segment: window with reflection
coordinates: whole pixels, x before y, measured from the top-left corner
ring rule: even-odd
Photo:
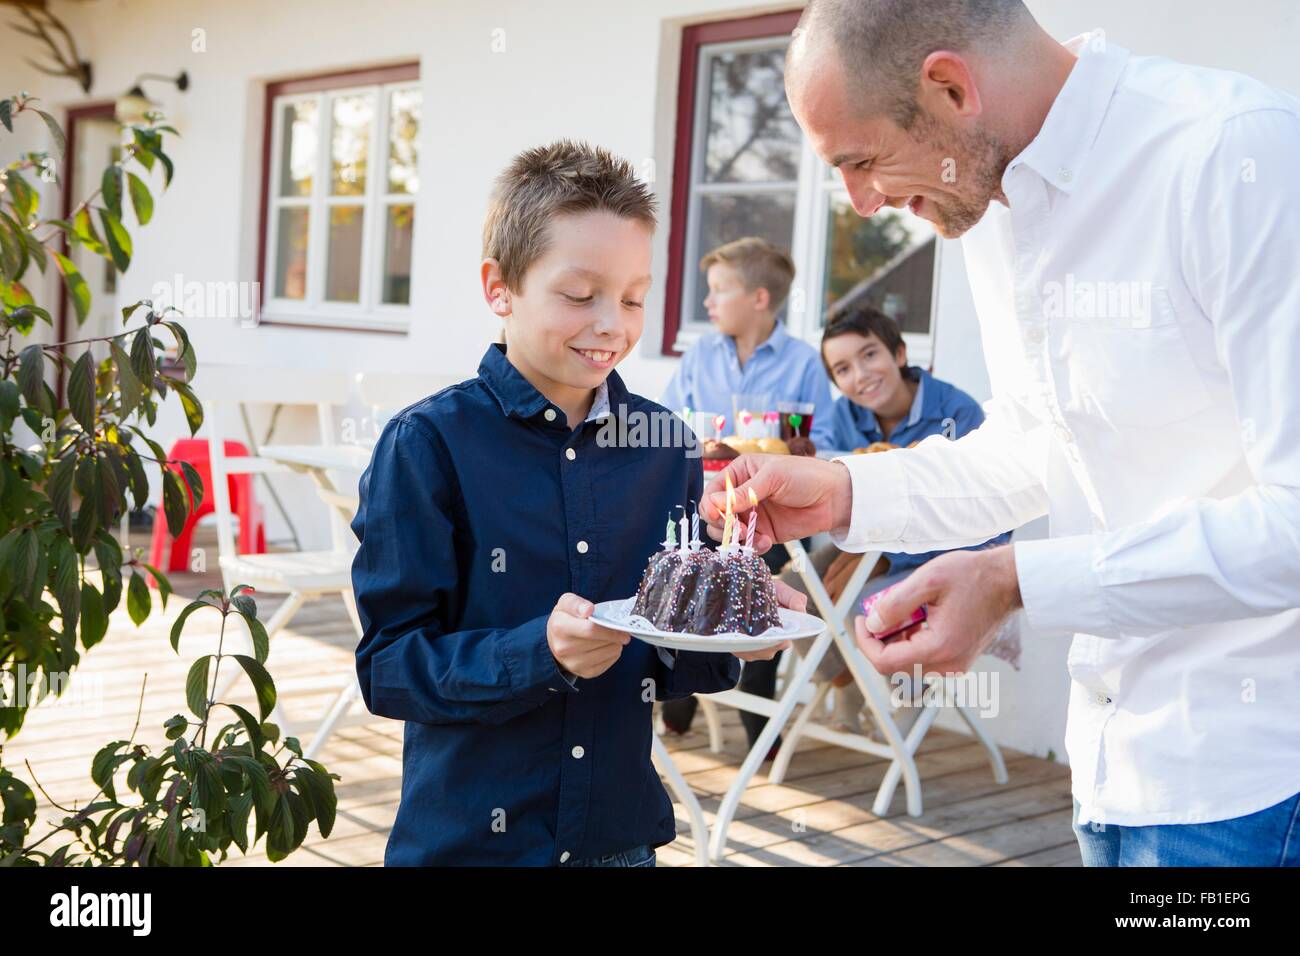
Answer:
[[[697,263],[708,250],[743,236],[758,235],[790,251],[798,272],[783,318],[790,333],[817,344],[828,313],[856,301],[868,301],[897,319],[917,359],[927,360],[932,338],[932,292],[936,250],[934,227],[905,209],[884,209],[867,220],[855,214],[840,175],[820,161],[795,121],[784,93],[784,57],[797,11],[685,27],[683,35],[663,351],[670,355],[686,350],[700,334],[711,330],[702,302],[707,291]]]
[[[419,183],[418,146],[422,98],[416,65],[283,82],[268,88],[269,175],[264,190],[265,206],[262,265],[264,300],[262,317],[267,321],[403,329],[411,295],[412,244]]]

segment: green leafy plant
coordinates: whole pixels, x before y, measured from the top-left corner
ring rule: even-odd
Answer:
[[[145,575],[155,578],[164,608],[173,588],[164,574],[142,560],[139,548],[128,554],[110,533],[130,507],[144,508],[149,496],[146,461],[160,468],[164,517],[174,537],[205,493],[198,473],[188,462],[172,462],[140,426],[156,424],[158,403],[174,392],[194,435],[202,423],[202,408],[191,389],[197,358],[176,312],[143,300],[122,308],[123,332],[56,343],[23,345],[38,321],[54,324],[23,282],[31,273],[56,268],[80,326],[90,310],[91,290],[68,253],[78,246],[126,271],[133,255],[132,237],[121,219],[127,201],[141,227],[152,219],[154,199],[141,174],[161,168],[165,189],[175,170],[163,147],[163,135],[176,133],[155,114],[126,129],[120,158],[105,169],[98,190],[76,207],[68,220],[40,217],[39,192],[27,177],[52,181],[65,140],[58,123],[26,94],[0,100],[0,125],[10,133],[26,113],[42,120],[56,153],[28,152],[0,170],[0,523],[0,696],[6,685],[17,693],[0,701],[0,732],[10,739],[20,732],[29,705],[64,689],[82,654],[103,639],[125,589],[125,610],[137,627],[151,614],[153,602]],[[0,864],[206,864],[233,844],[246,851],[248,816],[256,813],[256,840],[268,835],[268,855],[277,860],[301,844],[312,819],[327,836],[335,813],[332,778],[318,763],[302,760],[297,741],[289,738],[273,753],[280,731],[265,720],[275,702],[274,684],[265,669],[266,641],[252,598],[237,587],[229,597],[211,590],[181,612],[171,638],[176,648],[184,620],[203,605],[221,609],[223,641],[227,616],[233,612],[247,622],[258,650],[254,657],[232,655],[253,683],[261,716],[257,719],[237,705],[221,704],[240,719],[213,734],[214,749],[204,749],[213,704],[205,687],[210,667],[214,683],[222,652],[196,660],[187,683],[187,699],[199,722],[192,736],[188,719],[175,717],[164,727],[173,747],[155,756],[132,739],[111,743],[95,756],[90,777],[99,790],[91,801],[37,841],[30,842],[37,804],[30,785],[0,762]],[[128,763],[127,786],[141,801],[130,805],[118,802],[113,776]],[[66,399],[60,403],[47,378],[65,375]],[[166,334],[175,347],[175,362],[168,363]],[[53,849],[41,849],[60,834],[67,841]],[[67,352],[72,345],[86,346],[74,360]],[[286,748],[291,756],[282,768],[277,757]],[[91,344],[108,353],[97,361]]]
[[[186,681],[187,704],[197,721],[179,713],[165,722],[166,738],[175,742],[155,754],[132,737],[107,744],[94,756],[91,779],[100,788],[83,810],[59,807],[68,815],[50,834],[0,864],[20,859],[52,865],[133,865],[204,866],[226,859],[233,845],[247,853],[250,816],[254,823],[253,843],[265,836],[268,859],[278,862],[302,844],[313,820],[324,837],[332,831],[337,804],[332,775],[318,762],[305,758],[297,738],[279,739],[279,727],[266,720],[277,700],[274,684],[264,665],[270,645],[247,585],[237,585],[228,596],[219,590],[206,590],[181,611],[171,630],[171,644],[177,652],[186,618],[199,609],[217,609],[223,616],[217,652],[194,660]],[[240,705],[213,700],[223,662],[240,666],[255,688],[258,717]],[[254,656],[224,653],[226,623],[231,614],[242,618],[253,637]],[[114,781],[121,768],[127,767],[126,786],[137,799],[126,802],[119,798]],[[73,837],[52,852],[43,851],[42,844],[61,831]],[[213,729],[215,715],[223,710],[234,719]]]

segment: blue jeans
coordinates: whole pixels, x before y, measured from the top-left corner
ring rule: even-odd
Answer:
[[[622,852],[579,860],[570,860],[559,865],[569,867],[656,867],[656,855],[654,849],[646,845],[642,845]]]
[[[1080,803],[1074,800],[1073,826],[1085,866],[1300,866],[1300,793],[1273,806],[1251,814],[1211,823],[1136,826],[1120,826],[1078,822]]]

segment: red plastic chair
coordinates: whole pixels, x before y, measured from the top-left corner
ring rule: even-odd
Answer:
[[[204,486],[205,494],[200,507],[189,515],[181,534],[172,540],[163,511],[159,507],[153,526],[150,563],[166,572],[187,570],[194,527],[204,515],[216,512],[211,490],[212,482],[208,439],[189,438],[177,440],[169,452],[169,460],[188,462],[196,469]],[[252,473],[228,475],[231,512],[239,516],[239,536],[238,549],[240,553],[265,553],[264,513],[254,496]],[[248,456],[248,449],[240,442],[227,440],[224,444],[227,457]],[[167,466],[180,475],[184,484],[184,475],[179,463]],[[150,585],[156,587],[156,582],[148,575]]]

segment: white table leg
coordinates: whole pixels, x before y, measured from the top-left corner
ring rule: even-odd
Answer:
[[[823,631],[800,663],[793,678],[780,697],[776,713],[768,719],[758,739],[750,749],[732,785],[724,796],[716,816],[709,844],[710,856],[714,862],[721,862],[726,843],[726,834],[744,791],[758,770],[776,738],[798,702],[802,688],[811,678],[813,672],[833,640],[829,631]]]
[[[813,698],[802,710],[787,732],[768,775],[769,782],[776,784],[783,782],[785,775],[798,743],[803,736],[804,729],[812,717],[821,707],[831,687],[829,681],[818,684]]]
[[[972,733],[984,747],[988,755],[995,782],[1003,784],[1007,783],[1009,778],[1002,755],[998,746],[987,733],[979,720],[974,717],[963,707],[958,706],[957,711]]]
[[[709,833],[700,804],[658,734],[652,731],[652,760],[668,780],[669,785],[685,808],[689,817],[697,866],[709,866],[708,845]]]
[[[718,705],[701,694],[698,698],[699,705],[704,714],[708,730],[710,751],[713,755],[723,752],[725,741]]]

